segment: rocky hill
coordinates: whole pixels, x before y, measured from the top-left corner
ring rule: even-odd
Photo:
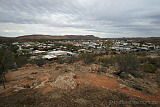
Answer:
[[[148,95],[138,90],[132,88],[120,83],[118,78],[114,75],[109,73],[99,73],[99,69],[101,66],[93,64],[86,66],[81,62],[79,62],[72,64],[59,64],[57,63],[47,64],[41,67],[34,65],[29,64],[15,71],[9,71],[6,75],[6,88],[4,91],[1,83],[0,86],[0,107],[9,107],[14,105],[14,107],[21,107],[25,105],[26,107],[30,106],[43,107],[66,107],[64,106],[73,107],[95,107],[93,106],[101,107],[105,107],[111,105],[113,106],[118,104],[119,106],[120,101],[130,101],[129,103],[130,107],[134,107],[137,104],[142,104],[139,106],[156,106],[155,104],[160,103],[160,97],[158,92],[152,95]],[[126,102],[121,102],[121,106],[126,106],[129,104]],[[132,81],[137,79],[132,77]],[[140,102],[146,102],[145,105]],[[113,102],[117,100],[119,102]]]

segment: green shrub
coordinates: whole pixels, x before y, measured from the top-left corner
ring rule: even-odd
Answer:
[[[151,58],[149,61],[149,63],[154,65],[156,67],[160,67],[160,58]]]
[[[28,62],[29,57],[26,55],[23,55],[16,57],[15,61],[17,65],[17,67],[21,67],[27,64]]]
[[[155,73],[156,69],[156,67],[152,64],[146,64],[142,66],[143,71],[146,72],[151,73]]]
[[[143,74],[140,73],[142,72],[136,71],[131,71],[133,72],[129,72],[133,77],[138,78],[143,78]]]
[[[80,60],[84,61],[85,64],[90,64],[95,63],[96,59],[96,54],[86,53],[82,53],[84,54],[79,55],[78,60]]]
[[[60,57],[57,59],[57,63],[62,64],[66,63],[71,64],[72,64],[79,60],[78,57],[74,56],[70,56],[72,57]]]
[[[101,67],[97,70],[101,73],[106,73],[106,71],[107,71],[105,67]]]
[[[148,61],[151,59],[148,57],[142,57],[144,58],[139,58],[139,60],[141,64],[148,63]]]
[[[58,57],[57,62],[57,63],[62,64],[64,64],[66,61],[66,59],[62,57]]]
[[[160,66],[160,58],[155,58],[145,57],[143,58],[139,58],[141,64],[152,64],[157,67],[159,68]]]
[[[118,66],[118,71],[116,72],[113,73],[120,76],[122,72],[125,72],[126,73],[125,78],[127,74],[130,74],[135,77],[141,77],[140,73],[136,71],[139,69],[140,65],[139,59],[134,55],[130,53],[127,54],[122,54],[109,57],[105,58],[101,58],[98,60],[102,65],[103,66],[107,67],[111,65],[111,66],[115,66],[117,69],[117,64]],[[123,75],[122,73],[122,77],[123,79]]]
[[[72,57],[69,57],[65,59],[66,61],[64,62],[71,64],[76,63],[74,62],[78,61],[78,57],[74,56],[70,56]]]
[[[128,79],[129,77],[128,78],[128,73],[122,72],[120,76],[121,79]]]
[[[35,59],[30,61],[31,64],[35,64],[40,67],[41,67],[47,63],[48,62],[44,59]]]
[[[136,56],[135,56],[131,54],[121,54],[123,55],[118,55],[114,57],[115,64],[116,63],[117,63],[119,67],[119,70],[125,72],[130,72],[135,71],[139,69],[139,61]]]
[[[108,58],[107,56],[106,58],[102,58],[98,59],[98,62],[101,64],[103,64],[101,65],[107,67],[114,64],[114,62],[115,62],[113,57]]]
[[[133,88],[137,90],[142,91],[144,89],[139,85],[136,84],[132,85],[132,89]]]
[[[147,56],[147,52],[143,51],[139,52],[137,52],[137,55],[140,56]]]
[[[4,68],[3,72],[8,70],[9,69],[13,69],[14,67],[14,56],[12,52],[7,48],[0,48],[0,62],[3,63]],[[3,66],[1,64],[0,64],[0,66]],[[0,70],[0,72],[1,72],[1,71]],[[0,68],[1,68],[1,67],[0,67]]]

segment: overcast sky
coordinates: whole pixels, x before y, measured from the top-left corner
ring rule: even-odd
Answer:
[[[80,35],[87,34],[92,34],[99,37],[148,37],[155,36],[160,37],[160,0],[0,0],[0,36],[18,36],[32,34],[46,34],[55,35],[76,34]]]

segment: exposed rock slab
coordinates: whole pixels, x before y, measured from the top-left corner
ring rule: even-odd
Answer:
[[[50,86],[56,87],[62,89],[75,89],[77,86],[77,84],[74,78],[75,78],[76,74],[72,73],[70,73],[60,76],[58,76],[54,82],[50,84],[52,85]]]

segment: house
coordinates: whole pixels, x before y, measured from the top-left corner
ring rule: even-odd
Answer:
[[[67,55],[67,51],[51,51],[47,53],[50,55],[60,56]]]
[[[72,56],[76,54],[71,52],[65,51],[52,51],[48,52],[49,55],[62,56]]]
[[[41,58],[49,60],[56,59],[57,59],[57,56],[53,55],[45,55]]]
[[[35,55],[42,55],[46,53],[46,51],[42,51],[36,50],[32,53]]]

